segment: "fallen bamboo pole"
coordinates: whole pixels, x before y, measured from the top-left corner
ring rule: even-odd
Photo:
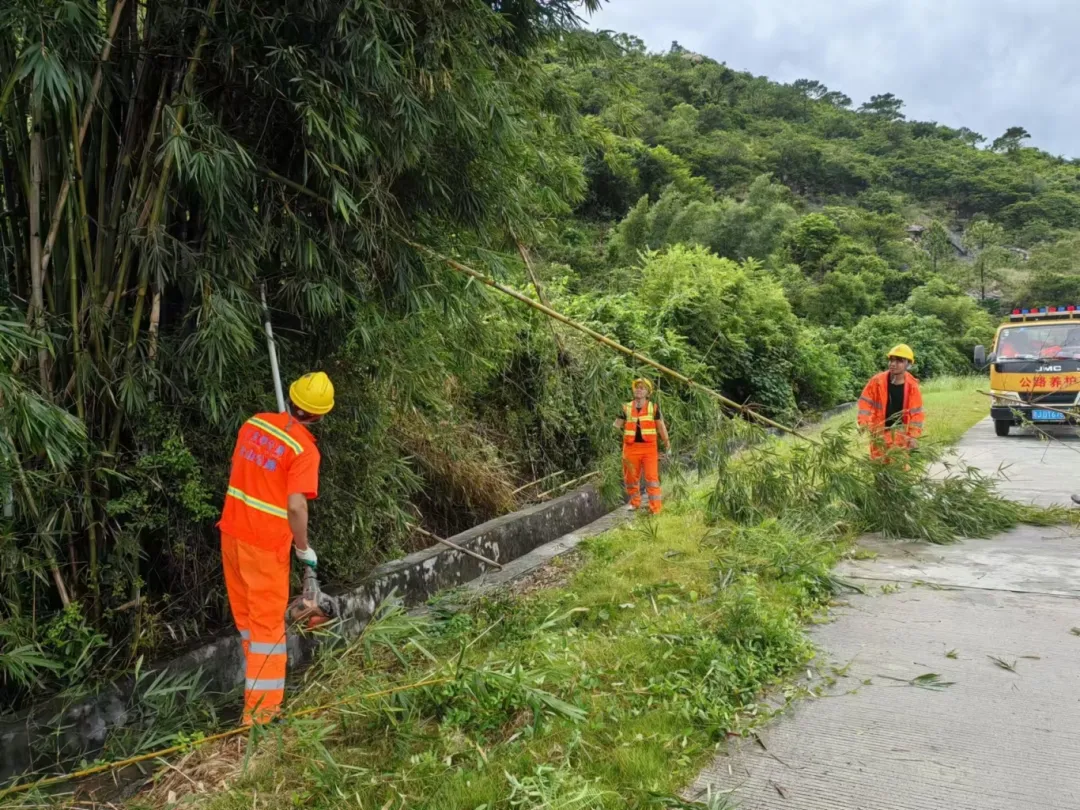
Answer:
[[[594,471],[585,475],[567,482],[564,482],[547,491],[535,497],[539,500],[561,490],[566,489],[599,475],[600,471]]]
[[[502,565],[479,554],[436,535],[426,530],[419,526],[414,525],[414,529],[419,533],[436,541],[450,548],[463,553],[480,561],[491,567],[502,570]]]
[[[761,423],[809,442],[820,444],[817,440],[768,418],[669,368],[605,336],[508,286],[504,285],[465,265],[432,249],[409,240],[405,239],[406,244],[443,262],[455,270],[471,277],[494,289],[516,299],[541,312],[550,318],[561,322],[585,334],[594,340],[657,370],[704,393],[720,402],[724,406],[736,410]]]
[[[512,497],[527,489],[539,483],[564,473],[563,469],[558,471],[544,476],[538,479],[516,489],[511,493]]]

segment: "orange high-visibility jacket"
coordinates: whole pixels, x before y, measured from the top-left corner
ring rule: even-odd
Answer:
[[[309,499],[317,498],[320,455],[311,433],[291,415],[284,413],[259,413],[249,419],[240,429],[233,453],[229,483],[219,529],[241,541],[268,550],[286,554],[293,536],[288,521],[288,495],[302,494]]]
[[[903,428],[897,427],[886,431],[886,412],[888,400],[889,372],[886,371],[875,375],[868,381],[858,401],[858,425],[870,428],[875,435],[885,434],[886,444],[892,444],[893,434],[902,434],[912,439],[921,437],[924,421],[923,402],[917,380],[910,373],[906,373],[903,409],[899,417]]]
[[[634,401],[625,404],[623,408],[625,421],[624,430],[624,445],[631,445],[635,443],[637,433],[636,428],[640,425],[642,441],[647,444],[655,444],[657,440],[657,432],[655,414],[655,407],[651,401],[647,401],[643,409],[638,410]]]

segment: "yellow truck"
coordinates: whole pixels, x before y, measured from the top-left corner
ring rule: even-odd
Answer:
[[[1075,306],[1013,309],[1008,321],[998,327],[991,351],[988,356],[984,346],[975,346],[974,357],[977,367],[990,367],[990,387],[993,398],[990,410],[997,436],[1008,436],[1011,426],[1025,424],[1080,424],[1080,411],[1076,408],[1080,394],[1080,310]]]

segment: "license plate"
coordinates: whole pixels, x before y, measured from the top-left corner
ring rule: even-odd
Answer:
[[[1033,421],[1065,421],[1065,415],[1057,411],[1049,410],[1036,409],[1031,412]]]

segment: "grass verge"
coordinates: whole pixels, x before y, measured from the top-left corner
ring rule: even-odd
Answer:
[[[316,719],[294,722],[272,731],[240,761],[225,788],[200,795],[191,785],[198,773],[130,803],[131,807],[159,805],[170,794],[187,793],[189,805],[220,810],[258,807],[339,807],[343,801],[360,808],[573,808],[689,806],[674,797],[717,743],[756,724],[773,712],[759,697],[814,656],[802,625],[840,585],[829,573],[843,547],[826,539],[799,537],[774,520],[755,527],[704,524],[700,504],[687,503],[655,519],[643,519],[586,543],[586,562],[565,587],[523,599],[505,596],[455,606],[452,593],[422,622],[391,611],[357,643],[323,660],[307,678],[299,702],[356,701]],[[366,702],[358,696],[428,677],[449,677],[449,683]]]

